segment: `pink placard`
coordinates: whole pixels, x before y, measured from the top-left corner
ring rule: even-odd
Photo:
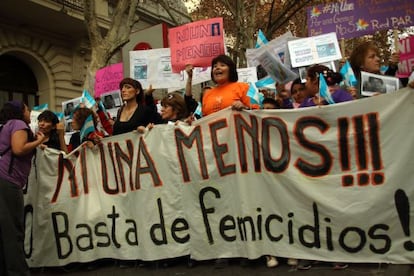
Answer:
[[[223,18],[214,18],[212,19],[202,20],[177,27],[169,29],[169,43],[171,51],[171,58],[172,70],[174,73],[178,73],[183,70],[187,64],[191,64],[196,67],[206,67],[211,65],[211,60],[218,55],[225,54],[223,28]]]
[[[399,46],[400,60],[398,66],[398,72],[397,76],[401,78],[408,78],[411,73],[414,66],[414,36],[410,36],[399,41]]]
[[[123,75],[123,63],[117,63],[100,69],[96,72],[94,89],[95,91],[94,95],[97,97],[106,92],[112,91],[119,90],[119,85],[120,81],[124,78]]]

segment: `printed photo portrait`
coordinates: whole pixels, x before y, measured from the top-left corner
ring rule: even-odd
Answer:
[[[374,74],[369,73],[365,72],[361,72],[361,95],[366,96],[371,96],[381,94],[389,93],[397,91],[399,88],[399,82],[398,78],[391,77]]]
[[[335,56],[336,54],[335,44],[333,43],[329,43],[327,44],[319,45],[315,46],[317,47],[317,53],[319,58],[322,58],[331,56]]]
[[[299,70],[299,75],[302,83],[305,83],[306,82],[307,70],[308,67],[302,67],[298,68]]]
[[[147,79],[147,65],[136,65],[134,68],[134,79]]]
[[[66,118],[70,117],[73,112],[75,109],[75,108],[79,106],[80,102],[80,97],[78,98],[76,98],[69,101],[62,102],[62,108],[65,118]]]
[[[103,93],[100,97],[102,102],[106,110],[110,115],[112,119],[113,118],[116,117],[118,110],[122,105],[122,100],[121,95],[119,89],[114,91]]]

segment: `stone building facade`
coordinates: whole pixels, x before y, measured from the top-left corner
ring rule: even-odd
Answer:
[[[1,0],[0,5],[0,106],[7,100],[16,99],[23,100],[28,103],[30,107],[47,103],[52,111],[60,111],[62,102],[75,98],[81,95],[89,61],[90,48],[86,29],[83,19],[83,0]],[[134,27],[134,31],[141,30],[160,24],[171,26],[183,24],[190,21],[186,8],[180,1],[173,1],[163,0],[170,6],[169,13],[156,1],[140,0],[137,12],[140,19]],[[112,6],[110,0],[95,0],[99,19],[99,23],[102,28],[107,28],[111,22]],[[121,51],[118,55],[114,56],[112,62],[122,62]],[[146,37],[146,41],[151,40],[150,36]],[[157,36],[162,34],[153,34]]]

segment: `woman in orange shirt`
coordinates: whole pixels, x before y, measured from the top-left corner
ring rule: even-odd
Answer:
[[[217,85],[206,92],[203,97],[202,109],[203,117],[226,108],[231,107],[236,110],[248,109],[253,108],[258,108],[258,105],[250,105],[250,98],[246,95],[250,86],[246,83],[238,82],[238,77],[236,65],[232,59],[225,55],[219,55],[212,60],[211,78]]]

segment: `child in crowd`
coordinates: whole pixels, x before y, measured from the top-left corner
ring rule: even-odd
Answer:
[[[263,103],[262,101],[263,109],[281,109],[281,107],[279,102],[273,98],[264,98]]]
[[[105,136],[103,134],[96,130],[97,121],[97,117],[95,113],[91,109],[84,107],[80,107],[74,111],[72,121],[72,129],[77,132],[72,134],[68,147],[68,152],[71,152],[85,142],[88,147],[93,147],[97,143]]]
[[[306,94],[307,98],[301,103],[300,108],[305,107],[324,105],[329,104],[319,95],[319,75],[322,74],[328,86],[329,92],[332,98],[335,103],[336,103],[354,100],[353,99],[352,95],[347,91],[341,88],[339,84],[342,80],[341,74],[333,71],[327,67],[323,65],[316,64],[312,66],[307,69],[307,74],[305,86],[306,88]]]
[[[39,147],[45,149],[47,147],[63,151],[66,153],[68,152],[64,137],[64,124],[60,123],[58,118],[53,112],[49,110],[44,110],[38,117],[38,131],[42,132],[47,138],[45,142]]]
[[[298,108],[302,103],[306,97],[305,91],[306,89],[305,85],[299,77],[292,82],[291,89],[291,96],[293,100],[293,108]]]

